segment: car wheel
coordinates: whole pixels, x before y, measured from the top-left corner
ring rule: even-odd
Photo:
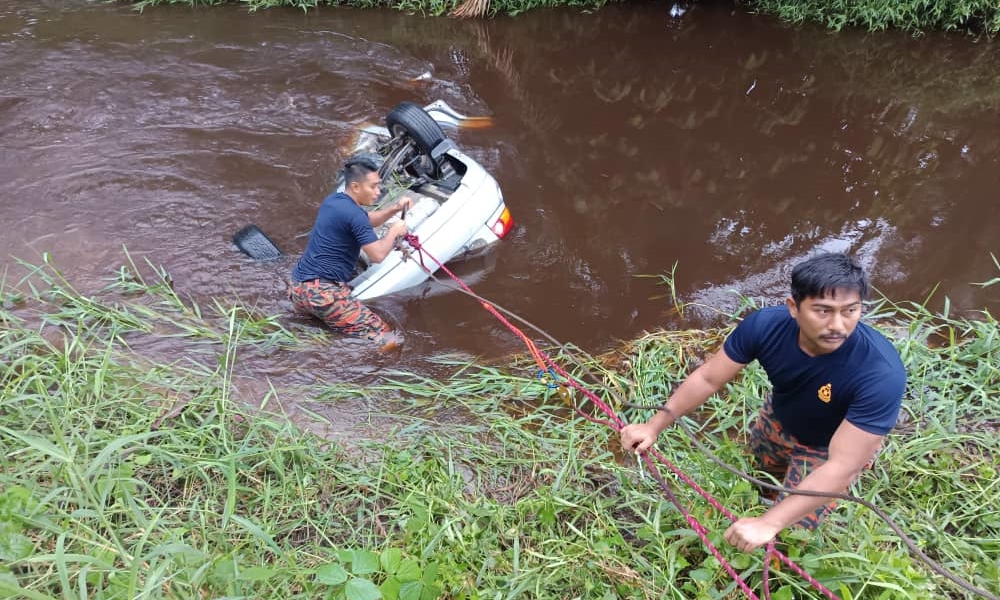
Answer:
[[[258,260],[263,261],[276,259],[282,256],[281,252],[270,238],[261,230],[255,225],[248,225],[233,235],[233,243],[243,252],[254,260]]]
[[[438,123],[421,107],[411,102],[402,102],[393,109],[386,117],[386,127],[394,137],[408,136],[422,153],[430,157],[432,150],[445,139],[445,135]]]

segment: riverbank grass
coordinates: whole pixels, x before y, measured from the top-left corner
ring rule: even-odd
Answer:
[[[949,31],[984,32],[994,36],[1000,29],[1000,8],[994,0],[897,0],[890,2],[875,0],[860,1],[798,0],[746,0],[740,4],[758,13],[772,15],[794,23],[817,22],[835,31],[850,27],[876,31],[898,29],[914,32],[941,30]],[[608,4],[608,0],[397,0],[389,2],[382,0],[238,0],[251,11],[289,6],[307,11],[322,6],[347,6],[363,8],[393,7],[399,10],[427,15],[472,18],[502,15],[516,15],[532,9],[571,6],[584,10],[593,10]],[[234,0],[133,0],[133,5],[140,10],[164,4],[220,5]]]
[[[620,454],[613,431],[580,415],[602,416],[586,402],[574,409],[535,376],[534,363],[480,364],[468,357],[439,357],[442,381],[398,371],[364,387],[332,383],[308,390],[270,390],[332,405],[360,394],[401,407],[381,440],[351,440],[350,446],[304,433],[279,415],[233,400],[230,377],[243,351],[267,344],[287,352],[308,351],[312,341],[273,318],[223,300],[199,309],[177,296],[163,271],[147,282],[129,262],[106,291],[86,296],[75,291],[50,263],[38,267],[20,293],[4,285],[0,313],[0,596],[30,598],[406,598],[735,598],[740,592],[646,473]],[[920,305],[880,302],[869,315],[893,336],[911,374],[905,420],[892,435],[875,469],[865,475],[856,493],[886,510],[936,560],[971,583],[1000,594],[1000,518],[995,510],[1000,417],[997,321],[985,311],[972,318],[930,313]],[[793,533],[783,538],[782,549],[841,598],[972,597],[913,559],[882,521],[862,506],[846,505],[814,537]],[[726,333],[718,331],[653,332],[606,356],[594,358],[564,347],[567,368],[606,400],[657,403]],[[763,372],[754,368],[687,422],[721,459],[746,470],[743,435],[764,385]],[[666,431],[658,447],[737,515],[763,511],[750,485],[715,465],[677,428]],[[709,537],[753,588],[761,584],[762,552],[739,554],[721,540],[727,521],[682,484],[673,480],[679,500],[709,529]],[[771,575],[772,599],[822,597],[796,574],[781,569]],[[164,335],[189,351],[172,363],[143,354],[142,337]],[[627,420],[645,419],[647,412],[623,408]]]

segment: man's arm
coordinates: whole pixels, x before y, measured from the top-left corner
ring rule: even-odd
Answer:
[[[647,449],[654,443],[660,432],[673,424],[674,420],[690,412],[702,404],[738,373],[745,365],[734,361],[727,356],[724,350],[720,349],[716,354],[690,374],[672,394],[665,405],[668,410],[659,410],[647,423],[627,425],[621,431],[622,446],[627,451],[641,452]]]
[[[393,206],[374,211],[368,212],[369,220],[374,229],[382,225],[392,216],[412,206],[412,200],[409,196],[404,196]]]
[[[381,238],[362,247],[369,260],[375,263],[379,263],[386,258],[393,249],[397,239],[405,235],[407,231],[406,221],[400,220],[393,224],[392,228]]]
[[[867,432],[844,420],[838,428],[831,440],[828,460],[805,478],[796,489],[802,490],[842,494],[867,466],[881,446],[884,436]],[[760,517],[739,519],[725,531],[725,540],[742,551],[750,551],[767,543],[780,531],[833,500],[831,497],[807,496],[790,494]]]

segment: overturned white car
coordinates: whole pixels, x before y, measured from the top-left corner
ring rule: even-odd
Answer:
[[[372,263],[362,250],[356,276],[349,282],[354,297],[361,300],[387,295],[421,284],[438,268],[438,262],[445,264],[481,255],[510,231],[513,222],[497,182],[481,165],[460,150],[444,133],[441,127],[459,127],[482,119],[460,115],[440,99],[424,107],[408,102],[399,103],[387,116],[385,126],[362,126],[349,153],[368,155],[378,164],[383,192],[375,207],[392,204],[405,195],[412,199],[413,205],[402,215],[392,218],[376,231],[380,238],[399,217],[406,221],[408,230],[423,251],[423,255],[407,241],[401,240],[393,251],[379,263]],[[282,254],[266,235],[252,224],[239,232],[232,238],[237,247],[252,258],[262,260],[277,258]],[[336,191],[344,191],[342,180]]]
[[[424,267],[433,272],[438,268],[435,258],[443,264],[479,255],[506,235],[514,223],[497,182],[481,165],[460,150],[444,133],[441,126],[459,126],[470,118],[457,113],[443,101],[436,101],[423,108],[408,102],[401,103],[386,116],[386,127],[368,126],[360,129],[354,153],[371,155],[381,165],[379,171],[384,192],[377,205],[390,204],[405,195],[412,199],[414,205],[402,216],[410,232],[429,256],[421,261],[418,252],[405,241],[379,263],[371,263],[362,251],[360,264],[363,269],[350,283],[355,298],[368,299],[399,291],[420,284],[430,276]],[[394,217],[377,232],[380,236],[395,222]]]

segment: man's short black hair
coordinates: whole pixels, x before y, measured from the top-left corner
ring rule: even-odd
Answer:
[[[795,265],[791,275],[791,297],[798,306],[805,298],[820,298],[832,294],[838,290],[857,292],[863,301],[868,297],[869,283],[867,275],[859,264],[847,254],[830,252],[816,255]]]
[[[355,156],[350,158],[345,162],[343,170],[345,186],[349,186],[354,182],[363,182],[369,173],[378,171],[378,167],[374,160],[366,156]]]

